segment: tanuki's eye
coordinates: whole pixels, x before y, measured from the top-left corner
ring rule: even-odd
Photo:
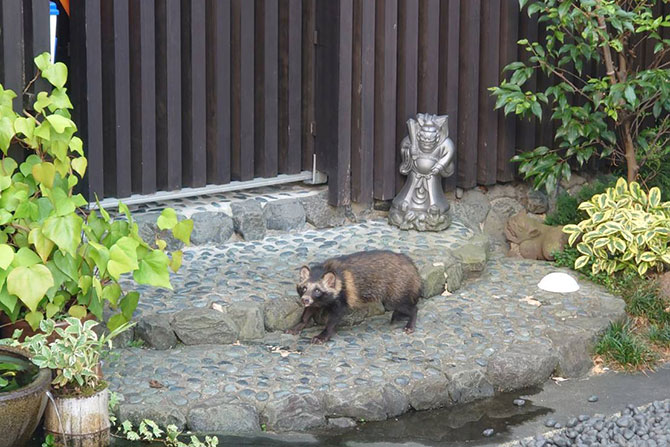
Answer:
[[[298,294],[302,296],[303,295],[305,291],[305,287],[303,286],[298,286],[297,288]]]
[[[322,295],[322,291],[318,288],[317,287],[314,291],[314,296],[316,297],[320,297]]]

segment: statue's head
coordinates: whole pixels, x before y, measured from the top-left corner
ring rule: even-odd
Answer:
[[[417,121],[419,124],[419,128],[416,136],[419,146],[422,150],[427,152],[435,148],[442,138],[448,136],[448,131],[446,127],[447,120],[447,116],[439,116],[428,114],[417,114]]]

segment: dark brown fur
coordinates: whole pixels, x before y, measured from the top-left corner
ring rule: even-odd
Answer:
[[[335,328],[347,310],[360,307],[373,302],[381,302],[386,310],[393,310],[392,321],[404,316],[409,319],[405,329],[408,333],[414,331],[416,319],[416,305],[422,293],[422,282],[416,267],[410,258],[402,254],[382,250],[361,252],[330,259],[311,268],[305,267],[301,268],[300,279],[297,288],[305,307],[301,321],[287,332],[297,334],[308,324],[317,309],[326,309],[328,316],[326,329],[311,341],[316,342],[325,342],[333,335]]]

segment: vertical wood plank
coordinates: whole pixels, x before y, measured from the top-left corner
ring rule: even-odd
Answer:
[[[0,67],[0,79],[4,88],[13,90],[17,96],[13,102],[14,110],[19,114],[23,108],[23,100],[21,93],[26,85],[26,81],[24,77],[24,50],[25,42],[24,37],[23,4],[22,0],[10,0],[0,2],[0,37],[2,45],[0,57],[3,62]]]
[[[278,115],[278,102],[279,56],[278,52],[279,34],[279,3],[275,0],[256,0],[256,22],[255,71],[256,86],[255,95],[255,123],[254,169],[256,177],[271,177],[277,175],[278,165],[278,132],[279,128]]]
[[[131,0],[130,7],[130,75],[132,80],[131,85],[131,119],[132,187],[134,193],[149,194],[156,191],[156,80],[155,25],[154,19],[155,11],[155,0]]]
[[[254,38],[255,34],[254,17],[254,2],[250,1],[232,0],[232,25],[233,95],[232,132],[233,144],[231,158],[231,168],[232,178],[236,180],[251,180],[254,175],[254,81]]]
[[[300,172],[301,168],[302,110],[302,50],[302,13],[301,0],[281,0],[279,15],[279,93],[279,144],[278,167],[280,173],[293,174]]]
[[[78,126],[88,161],[87,175],[82,186],[86,195],[89,200],[94,200],[96,195],[103,198],[104,170],[103,152],[102,89],[101,25],[100,0],[71,0],[71,34],[72,38],[71,51],[71,82],[72,96],[74,108],[73,117]]]
[[[506,117],[501,109],[498,113],[498,140],[497,163],[497,181],[506,182],[514,179],[514,166],[509,160],[515,155],[516,139],[516,118],[512,115]],[[507,65],[512,62],[518,60],[518,46],[516,42],[518,41],[519,7],[518,2],[501,1],[500,47],[499,72]]]
[[[536,145],[535,134],[536,122],[536,118],[518,119],[517,124],[517,152],[524,152],[534,149]],[[530,18],[526,15],[526,8],[520,12],[519,31],[519,39],[528,39],[528,42],[537,41],[538,35],[538,31],[537,14]],[[527,82],[525,88],[530,91],[535,91],[537,87],[537,76],[533,75]],[[528,52],[520,46],[519,50],[520,60],[524,62],[528,63]]]
[[[360,84],[354,84],[355,90],[360,92],[356,106],[358,119],[356,144],[352,152],[352,200],[359,203],[371,203],[373,198],[373,174],[374,124],[374,85],[375,53],[375,0],[358,0],[357,6],[358,22],[355,27],[360,34],[360,39],[357,57],[359,58],[360,68]]]
[[[351,167],[350,171],[351,175],[351,200],[358,203],[358,196],[361,181],[360,168],[361,142],[361,119],[362,79],[362,0],[353,0],[353,36],[352,45],[353,49],[352,56],[352,95],[351,106],[352,110],[351,121]]]
[[[207,97],[207,182],[213,184],[224,184],[230,182],[231,132],[231,27],[230,17],[231,7],[230,0],[207,0],[207,64],[206,83],[208,92]]]
[[[479,90],[478,86],[479,74],[480,22],[481,0],[468,0],[461,3],[460,28],[461,32],[460,45],[459,68],[460,73],[459,100],[458,132],[457,151],[459,159],[458,170],[458,185],[464,188],[470,188],[476,186],[477,174],[478,120],[478,104]]]
[[[301,142],[302,147],[301,162],[303,170],[311,170],[314,151],[315,137],[312,131],[313,125],[315,122],[315,69],[316,65],[315,60],[315,47],[314,40],[316,28],[316,0],[302,0],[302,18],[303,22],[302,31],[302,55],[301,59],[302,65],[301,105],[302,107],[301,117],[302,125]]]
[[[487,0],[482,3],[481,14],[481,27],[480,38],[482,43],[480,52],[479,101],[479,133],[477,163],[477,183],[485,185],[491,185],[496,183],[497,172],[498,120],[498,113],[494,110],[495,100],[488,88],[499,85],[500,23],[500,0]]]
[[[424,0],[420,5],[420,21],[421,25],[419,29],[419,64],[418,107],[420,112],[427,113],[436,114],[438,110],[438,96],[436,93],[438,89],[439,50],[440,4],[439,0]]]
[[[30,81],[35,77],[37,70],[33,58],[45,52],[50,52],[50,37],[49,0],[24,0],[23,4],[24,8],[24,35],[26,52],[24,60],[25,66],[25,80]],[[42,91],[48,89],[48,82],[43,79],[37,79],[28,90],[24,98],[24,108],[29,108],[33,103],[35,99],[35,92]]]
[[[157,161],[157,182],[159,189],[168,190],[174,190],[181,187],[182,175],[182,162],[181,151],[182,139],[181,44],[180,40],[181,32],[181,10],[179,0],[156,0],[156,71]]]
[[[390,0],[382,3],[376,2],[376,8],[375,73],[375,132],[374,139],[375,143],[374,156],[374,197],[381,200],[388,200],[394,197],[396,190],[395,180],[396,154],[395,140],[396,136],[397,39],[398,19],[398,0]]]
[[[438,94],[438,113],[448,115],[449,136],[458,144],[458,133],[459,71],[460,19],[460,0],[443,0],[440,5],[440,37],[439,77]],[[457,182],[457,174],[443,180],[443,185],[448,189],[455,189]],[[454,163],[457,173],[458,165],[458,157],[455,157]]]
[[[402,140],[408,133],[406,124],[409,118],[414,118],[419,110],[423,111],[423,106],[418,106],[420,91],[422,87],[420,79],[421,73],[420,59],[426,55],[421,56],[420,41],[424,33],[419,31],[426,22],[420,22],[420,3],[414,0],[400,0],[398,16],[399,23],[398,42],[397,115],[396,136],[394,145],[396,149],[395,158],[395,163],[398,167],[401,162],[401,156],[399,148]],[[397,169],[395,174],[398,191],[405,182],[405,178]]]
[[[205,35],[206,9],[205,0],[181,0],[182,23],[181,34],[182,56],[181,72],[182,78],[182,166],[183,186],[200,187],[206,185],[206,95],[206,46]]]

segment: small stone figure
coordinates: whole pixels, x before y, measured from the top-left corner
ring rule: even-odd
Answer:
[[[554,260],[553,253],[562,250],[565,246],[567,242],[567,235],[562,232],[562,226],[549,226],[531,217],[526,212],[521,211],[509,219],[504,230],[507,240],[514,244],[518,244],[519,253],[523,258],[537,260]]]
[[[450,207],[442,188],[441,178],[453,175],[454,169],[455,145],[448,135],[448,117],[425,114],[418,114],[416,119],[410,118],[407,123],[409,135],[402,140],[401,149],[402,163],[400,167],[400,173],[408,176],[405,185],[393,201],[389,214],[389,222],[405,230],[414,229],[420,231],[440,231],[449,227],[451,220],[448,212]]]

